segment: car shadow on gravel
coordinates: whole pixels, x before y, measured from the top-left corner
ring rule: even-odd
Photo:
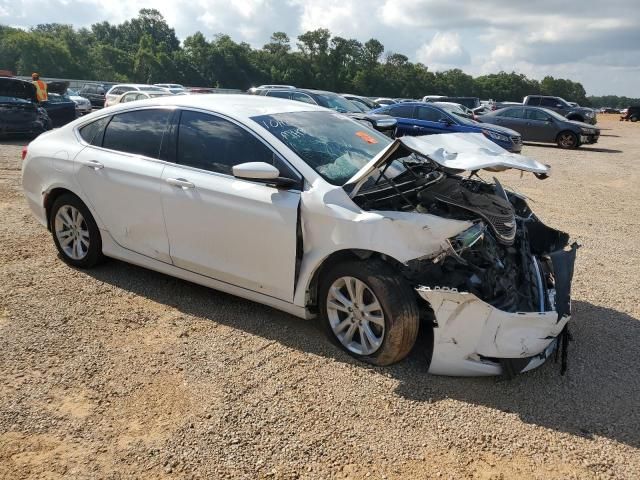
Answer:
[[[640,447],[640,410],[637,403],[640,398],[640,320],[616,310],[579,301],[573,301],[572,335],[575,340],[569,344],[568,372],[560,376],[560,366],[551,359],[542,367],[510,380],[492,377],[476,378],[444,377],[428,375],[420,344],[408,359],[390,367],[374,367],[358,362],[325,339],[315,321],[305,321],[268,307],[188,282],[118,261],[110,261],[86,273],[98,280],[176,309],[185,314],[196,316],[276,342],[290,348],[348,363],[371,373],[389,375],[399,381],[395,393],[399,396],[412,401],[432,403],[452,399],[517,415],[521,421],[586,438],[601,436],[636,447]]]
[[[616,154],[623,153],[623,150],[605,148],[584,146],[581,146],[573,151],[579,151],[605,153]],[[555,149],[559,151],[563,150],[554,144],[547,144],[527,142],[523,142],[523,145],[537,147]]]

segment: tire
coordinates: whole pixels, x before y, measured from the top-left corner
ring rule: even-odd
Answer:
[[[79,198],[72,194],[64,194],[57,198],[52,205],[49,221],[54,242],[63,261],[72,266],[85,269],[91,268],[101,262],[104,258],[102,251],[102,243],[99,229],[93,217],[87,207]]]
[[[630,121],[632,122],[636,122],[638,121],[638,117],[634,115],[635,116],[630,117]]]
[[[419,313],[415,294],[407,282],[383,261],[375,259],[366,261],[349,260],[331,267],[320,279],[318,300],[320,313],[320,320],[327,335],[331,340],[352,356],[362,361],[379,366],[386,366],[400,361],[408,355],[415,344],[419,329]],[[351,333],[351,341],[347,340]],[[363,312],[368,308],[368,313]]]
[[[556,139],[557,144],[559,148],[566,149],[573,149],[579,147],[579,142],[578,138],[576,134],[570,131],[564,131],[559,133]]]

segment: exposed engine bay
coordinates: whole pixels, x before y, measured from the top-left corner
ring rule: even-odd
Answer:
[[[506,312],[542,312],[558,310],[558,318],[568,313],[570,280],[558,286],[555,272],[558,266],[562,269],[567,265],[565,248],[569,239],[568,234],[545,226],[533,213],[522,196],[505,190],[496,178],[492,184],[481,179],[475,171],[464,177],[461,172],[445,168],[423,156],[400,149],[358,190],[353,199],[363,210],[416,212],[472,222],[473,226],[448,241],[444,249],[433,256],[411,261],[403,267],[403,273],[413,285],[432,287],[446,287],[472,293],[489,304]],[[570,264],[572,275],[573,263],[571,259]]]

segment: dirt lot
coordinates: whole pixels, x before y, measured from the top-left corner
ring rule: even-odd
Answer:
[[[511,381],[492,378],[470,379],[429,376],[416,356],[391,368],[372,368],[356,362],[321,338],[313,322],[305,322],[271,309],[114,260],[88,272],[71,269],[58,259],[49,233],[32,219],[20,191],[20,142],[2,142],[0,150],[0,479],[119,478],[468,478],[491,479],[514,478],[640,478],[640,212],[640,126],[599,117],[604,131],[599,145],[565,153],[551,146],[526,146],[524,153],[553,166],[553,176],[545,181],[513,173],[500,174],[499,179],[533,198],[533,208],[550,224],[566,230],[581,242],[573,292],[574,315],[568,372],[563,378],[553,362]]]

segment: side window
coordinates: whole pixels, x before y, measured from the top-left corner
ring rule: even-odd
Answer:
[[[549,115],[544,112],[540,110],[530,109],[526,109],[525,114],[526,118],[533,120],[541,121],[545,121],[550,120],[550,119]]]
[[[507,118],[511,118],[522,119],[523,117],[523,108],[509,108],[499,112],[498,116]]]
[[[298,92],[294,92],[293,94],[292,92],[291,99],[294,100],[299,101],[311,104],[316,105],[316,103],[309,95],[302,93]]]
[[[290,99],[290,92],[279,90],[268,90],[265,95],[280,98]]]
[[[541,97],[534,96],[530,96],[527,102],[527,105],[534,106],[539,106],[540,104]]]
[[[171,112],[167,110],[148,109],[150,110],[139,110],[115,115],[105,130],[103,147],[118,151],[146,156],[152,158],[158,158],[163,138]]]
[[[415,118],[413,112],[414,108],[413,106],[393,105],[387,109],[384,113],[388,114],[395,117],[406,118]]]
[[[116,88],[112,90],[109,93],[113,95],[119,95],[123,93],[124,92],[120,89],[122,88]]]
[[[556,108],[556,106],[559,102],[556,99],[552,98],[542,98],[540,102],[540,106],[543,107],[547,107]]]
[[[296,179],[296,175],[274,155],[272,151],[253,135],[237,125],[225,119],[204,113],[188,111],[182,111],[178,133],[177,150],[177,163],[223,174],[232,175],[232,166],[248,162],[264,162],[275,165],[280,171],[282,176]]]
[[[80,136],[88,143],[95,146],[101,146],[103,138],[105,128],[109,121],[111,117],[107,116],[99,119],[79,129]]]
[[[418,112],[418,119],[426,121],[436,122],[443,118],[447,117],[439,111],[435,109],[427,107],[419,107]]]

